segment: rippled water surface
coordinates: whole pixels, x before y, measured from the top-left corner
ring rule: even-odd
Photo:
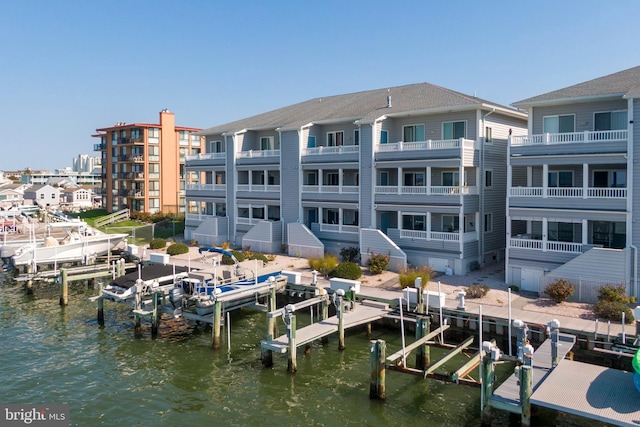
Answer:
[[[369,399],[369,339],[362,329],[346,333],[346,350],[338,352],[335,337],[326,345],[314,344],[310,355],[298,354],[298,372],[293,375],[286,373],[287,356],[274,354],[274,367],[262,368],[259,343],[265,337],[266,317],[264,313],[245,311],[233,313],[231,325],[231,352],[227,352],[227,331],[223,333],[222,351],[211,351],[211,328],[164,317],[157,339],[150,339],[149,323],[143,323],[143,338],[134,338],[132,317],[123,305],[105,302],[105,327],[101,329],[96,320],[96,304],[87,300],[98,291],[72,284],[69,306],[60,308],[56,287],[37,288],[34,296],[27,296],[21,286],[9,280],[0,285],[0,326],[2,379],[0,386],[0,403],[58,403],[70,405],[71,425],[83,426],[216,425],[241,426],[347,425],[360,426],[477,426],[480,421],[480,389],[437,382],[387,370],[387,400],[383,402]],[[374,329],[372,338],[386,339],[388,355],[401,347],[399,331]],[[298,326],[310,320],[299,317]]]

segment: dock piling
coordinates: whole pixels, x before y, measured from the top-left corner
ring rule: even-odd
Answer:
[[[319,321],[328,319],[329,315],[328,314],[329,301],[330,300],[326,299],[322,301],[321,306],[321,315]],[[328,336],[324,336],[320,339],[322,344],[327,344],[328,342]]]
[[[338,349],[341,350],[345,350],[344,320],[344,298],[343,300],[345,294],[344,290],[340,289],[336,291],[337,298],[336,296],[337,305],[338,327],[339,338]]]
[[[522,412],[521,413],[521,426],[527,427],[530,426],[531,420],[531,405],[530,400],[532,392],[532,366],[522,365],[519,372],[520,376],[520,399]]]
[[[103,327],[105,323],[104,320],[104,301],[101,297],[97,301],[98,310],[97,315],[97,319],[99,326]],[[101,281],[99,284],[99,291],[98,295],[102,295],[102,292],[103,286]]]
[[[66,269],[61,269],[60,272],[61,283],[60,286],[60,299],[59,301],[61,306],[65,306],[68,305],[69,301],[68,296],[68,274]]]
[[[383,340],[370,340],[370,363],[371,369],[370,388],[369,399],[378,399],[382,400],[386,399],[386,383],[385,385],[386,375],[385,363],[386,355],[386,342]]]
[[[212,343],[212,350],[219,350],[221,345],[221,318],[222,314],[221,303],[220,301],[215,301],[214,306],[213,321],[212,336],[213,334]]]
[[[415,368],[419,370],[423,370],[429,365],[430,361],[430,348],[425,343],[419,346],[416,350],[416,357]],[[430,320],[428,316],[419,316],[416,320],[415,339],[417,341],[427,335],[430,331]]]
[[[151,327],[152,339],[157,337],[160,319],[160,309],[159,298],[160,296],[158,292],[154,292],[152,295],[153,303],[152,323]]]
[[[297,355],[296,332],[296,322],[295,307],[292,305],[287,305],[285,308],[284,319],[287,327],[288,349],[288,373],[295,373],[297,370]]]
[[[134,329],[134,336],[138,338],[142,336],[141,320],[141,316],[135,311],[140,311],[142,307],[142,280],[138,279],[135,286],[136,289],[135,294],[135,299],[134,320],[135,324]]]

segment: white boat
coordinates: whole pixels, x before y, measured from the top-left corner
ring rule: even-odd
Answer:
[[[69,262],[79,262],[105,255],[126,239],[129,234],[87,234],[76,231],[69,231],[67,237],[59,241],[52,237],[45,238],[43,243],[31,243],[18,247],[11,259],[11,263],[14,267],[32,264],[49,264]]]
[[[138,270],[117,278],[103,288],[102,292],[102,296],[107,299],[116,302],[126,302],[133,301],[137,292],[144,296],[150,296],[152,292],[158,292],[162,291],[168,293],[175,287],[175,283],[188,277],[187,268],[153,263],[151,264],[138,264]]]

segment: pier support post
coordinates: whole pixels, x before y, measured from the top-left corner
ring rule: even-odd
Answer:
[[[268,341],[273,340],[276,335],[276,318],[268,314],[276,310],[276,290],[274,286],[269,293],[267,304],[268,305],[267,314],[267,334],[266,340]],[[268,367],[273,366],[273,352],[269,349],[265,349],[261,348],[261,359],[263,366]]]
[[[531,405],[530,400],[532,392],[532,366],[522,365],[520,368],[520,399],[522,407],[521,418],[521,426],[527,427],[530,426],[531,420]]]
[[[551,337],[551,357],[552,367],[558,366],[559,360],[558,356],[559,334],[559,329],[560,325],[558,319],[553,319],[552,321],[548,322],[547,327],[547,332]]]
[[[516,330],[516,334],[517,356],[518,360],[522,362],[524,359],[523,350],[527,342],[527,326],[522,320],[516,319],[512,323]]]
[[[294,312],[294,305],[287,305],[285,308],[285,312],[284,317],[287,328],[288,348],[288,373],[295,373],[297,370],[297,354],[296,331],[296,316]]]
[[[417,313],[420,314],[424,314],[424,300],[423,302],[424,297],[422,283],[422,277],[417,277],[414,282],[414,287],[416,288],[417,300]]]
[[[336,297],[337,305],[338,329],[339,336],[338,349],[343,350],[345,349],[345,345],[344,324],[344,290],[340,289],[336,291],[337,299]]]
[[[99,326],[103,327],[104,325],[104,300],[100,297],[97,302],[98,310],[97,315],[97,319]],[[100,282],[99,289],[99,294],[101,297],[102,293],[102,288],[103,290],[102,282]]]
[[[142,304],[142,280],[138,279],[135,286],[136,287],[135,298],[135,310],[141,310]],[[134,336],[138,338],[142,336],[141,319],[140,314],[134,312],[134,320],[135,324],[134,329]]]
[[[160,320],[159,299],[159,293],[155,291],[152,295],[153,302],[153,306],[152,323],[151,327],[152,339],[157,337]]]
[[[415,368],[419,370],[423,370],[427,367],[429,363],[426,350],[427,346],[426,344],[421,344],[416,350],[416,357]],[[415,339],[417,341],[424,337],[428,332],[429,325],[428,324],[428,318],[424,316],[419,315],[416,320]]]
[[[212,335],[213,333],[212,346],[212,350],[219,350],[221,345],[221,314],[222,316],[221,302],[215,301],[214,305],[213,322]]]
[[[489,403],[489,398],[493,395],[495,375],[495,367],[494,363],[500,359],[501,353],[499,349],[494,342],[488,341],[483,342],[481,347],[482,365],[482,391],[481,398],[482,402],[481,425],[484,426],[491,426],[491,407]]]
[[[61,269],[60,272],[61,283],[60,286],[60,297],[59,302],[61,306],[65,306],[69,304],[68,291],[68,273],[66,269]]]
[[[321,316],[320,320],[325,320],[329,317],[328,315],[329,301],[330,300],[326,299],[322,301],[321,308]],[[323,344],[327,344],[329,339],[328,336],[325,336],[321,338],[321,343]]]
[[[26,273],[28,276],[27,282],[26,280],[25,285],[27,295],[32,295],[33,293],[33,282],[32,278],[34,273],[33,265],[28,263],[25,267]]]
[[[370,386],[370,391],[369,395],[370,399],[377,399],[384,400],[386,397],[386,386],[385,382],[386,376],[385,362],[386,356],[386,342],[383,340],[370,340],[370,365],[371,369]]]

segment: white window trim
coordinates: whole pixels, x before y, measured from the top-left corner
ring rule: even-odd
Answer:
[[[389,131],[385,129],[381,129],[380,131],[380,135],[379,144],[382,144],[382,134],[385,134],[387,142],[383,144],[387,144],[390,143],[389,140]]]
[[[485,144],[489,145],[493,145],[493,128],[490,126],[485,126],[485,131],[484,140]],[[491,134],[491,135],[490,139],[487,139],[487,131],[488,129]]]
[[[361,137],[360,133],[360,129],[354,129],[353,132],[353,145],[360,145],[360,137]],[[358,138],[356,138],[356,134],[358,134]]]
[[[622,110],[613,110],[597,111],[593,112],[593,115],[592,124],[593,122],[592,131],[595,127],[595,118],[596,114],[611,113],[618,113],[623,112],[627,113],[627,128],[628,130],[629,114],[628,110],[624,109],[620,109]]]
[[[339,145],[335,145],[336,139],[337,141],[336,136],[338,133],[342,133],[342,141],[341,145],[344,145],[344,131],[342,130],[339,130],[335,131],[331,131],[326,133],[326,146],[330,146],[329,143],[329,135],[333,135],[334,145],[330,145],[333,146],[337,146]]]
[[[487,189],[493,189],[493,182],[494,178],[493,173],[493,169],[485,169],[484,174],[485,174],[483,178],[484,180],[484,188]],[[487,181],[486,176],[487,176],[487,172],[490,172],[491,174],[491,184],[489,185],[487,185]]]
[[[444,219],[449,217],[453,218],[452,219],[457,217],[458,219],[458,229],[457,231],[453,231],[451,232],[455,233],[459,232],[460,228],[460,216],[458,215],[446,214],[442,214],[441,217],[441,230],[443,230],[443,232],[448,232],[450,231],[445,231],[444,223]]]
[[[547,133],[549,132],[544,132],[544,124],[545,118],[556,117],[558,117],[558,121],[560,116],[573,116],[574,120],[573,119],[574,128],[573,132],[576,132],[576,127],[577,123],[576,119],[576,115],[577,114],[574,113],[570,114],[559,114],[543,116],[542,119],[542,129],[543,133]]]
[[[260,136],[259,138],[260,148],[261,152],[262,150],[266,151],[275,149],[275,145],[274,136]],[[268,144],[270,148],[264,149],[263,146],[263,141],[264,139],[268,140]]]
[[[628,174],[626,170],[622,169],[595,169],[591,170],[591,180],[592,186],[595,181],[595,173],[598,172],[606,172],[608,176],[607,177],[607,181],[608,187],[605,188],[627,188],[625,187],[612,187],[610,186],[612,181],[612,174],[615,173],[623,172],[626,174],[626,178],[624,179],[628,180]]]
[[[485,233],[488,233],[493,232],[493,213],[484,213],[485,217],[483,223],[483,229]],[[489,218],[489,221],[487,221],[487,218]]]
[[[573,170],[550,170],[549,169],[548,174],[549,175],[553,173],[558,173],[567,172],[571,173],[572,180],[571,187],[575,187],[575,174]],[[547,185],[549,186],[549,180],[547,176]],[[562,188],[558,186],[559,187],[549,187],[551,188]],[[558,176],[558,185],[559,183],[559,174]]]
[[[405,141],[404,140],[405,128],[409,127],[413,127],[422,126],[423,128],[423,134],[426,138],[426,125],[423,123],[419,123],[415,124],[411,124],[403,125],[402,128],[402,138],[403,142],[407,142]],[[410,141],[413,142],[423,142],[421,141]],[[466,134],[466,130],[465,128],[465,132]],[[415,134],[415,129],[414,132]]]
[[[455,181],[455,174],[458,174],[459,176],[459,171],[442,171],[441,174],[441,185],[444,186],[444,175],[449,173],[453,174],[453,181]],[[457,184],[453,183],[452,186],[459,186],[460,184],[460,176]]]
[[[455,121],[451,121],[443,122],[441,124],[441,133],[443,141],[444,139],[444,128],[445,124],[453,123],[457,123],[462,122],[465,124],[465,128],[464,135],[462,138],[467,139],[468,121],[466,120],[453,120]]]

